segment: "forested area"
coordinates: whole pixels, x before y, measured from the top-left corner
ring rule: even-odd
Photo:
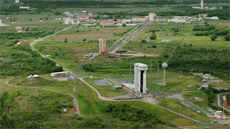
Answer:
[[[229,55],[230,51],[227,49],[220,50],[216,49],[210,49],[204,48],[194,47],[187,45],[181,45],[175,50],[173,58],[167,63],[170,64],[170,69],[177,70],[175,71],[192,72],[197,72],[210,73],[211,70],[212,74],[213,75],[219,77],[223,79],[229,80],[229,68],[230,70],[229,61]]]
[[[3,40],[0,40],[1,49],[0,47],[1,52],[0,56],[1,60],[0,65],[0,75],[3,76],[8,76],[23,75],[27,76],[33,74],[44,74],[54,72],[58,72],[63,70],[62,67],[60,67],[56,66],[56,63],[48,59],[43,58],[36,52],[31,50],[30,45],[15,45],[15,43],[10,41],[7,40],[9,39],[2,39]]]
[[[155,116],[152,114],[147,112],[147,111],[134,108],[126,104],[120,105],[118,106],[110,104],[110,105],[107,106],[106,111],[106,112],[111,114],[113,116],[111,117],[117,118],[124,121],[141,122],[145,123],[145,126],[141,128],[153,128],[157,126],[157,124],[164,123],[162,124],[166,124],[164,121],[159,119]],[[167,123],[169,126],[175,127],[176,126],[172,123]],[[136,125],[135,123],[136,128],[140,128],[138,124]]]

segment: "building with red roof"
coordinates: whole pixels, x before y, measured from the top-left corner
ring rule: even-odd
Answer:
[[[20,45],[30,44],[30,42],[21,42]]]

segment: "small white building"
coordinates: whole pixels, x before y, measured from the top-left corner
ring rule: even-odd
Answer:
[[[19,3],[19,0],[15,0],[15,3]]]
[[[26,6],[20,6],[19,9],[28,9],[28,11],[30,7]]]
[[[81,22],[77,19],[67,18],[64,19],[64,24],[69,25],[79,24]]]

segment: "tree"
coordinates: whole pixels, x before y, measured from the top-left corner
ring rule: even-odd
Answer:
[[[215,41],[216,40],[218,36],[216,35],[211,35],[211,37],[210,37],[212,41]]]
[[[67,39],[66,37],[64,42],[67,43]]]
[[[157,47],[155,43],[154,45],[153,43],[152,48],[156,48]]]
[[[230,33],[224,36],[225,41],[230,41]]]
[[[86,41],[85,37],[83,40],[84,41]]]
[[[46,20],[48,20],[48,17],[46,17]]]
[[[150,37],[151,40],[155,40],[156,38],[156,34],[152,34]]]
[[[144,39],[140,42],[144,43],[148,42]]]
[[[122,24],[122,27],[126,27],[126,24]]]
[[[39,19],[42,20],[42,18]]]

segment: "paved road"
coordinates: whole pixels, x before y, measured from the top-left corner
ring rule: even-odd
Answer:
[[[131,35],[124,40],[110,52],[116,53],[116,51],[120,49],[124,46],[137,35],[139,35],[148,25],[152,23],[151,21],[147,23],[138,29]]]
[[[47,89],[36,87],[25,87],[23,88],[27,88],[38,89],[48,91],[56,93],[68,95],[74,97],[73,95],[65,93],[60,92]],[[81,116],[83,116],[80,112],[77,99],[75,99],[77,108],[77,114]],[[9,86],[19,87],[23,87],[24,86],[18,86],[9,84],[9,81],[5,82],[5,84]]]
[[[228,93],[220,93],[222,94],[218,94],[217,97],[217,103],[219,107],[223,108],[222,104],[223,106],[223,104],[220,103],[223,102],[223,98],[219,96],[221,96],[223,94],[230,94]],[[225,110],[229,112],[230,112],[230,110],[225,107],[224,106],[224,110]],[[222,100],[222,101],[221,102],[221,100]]]

